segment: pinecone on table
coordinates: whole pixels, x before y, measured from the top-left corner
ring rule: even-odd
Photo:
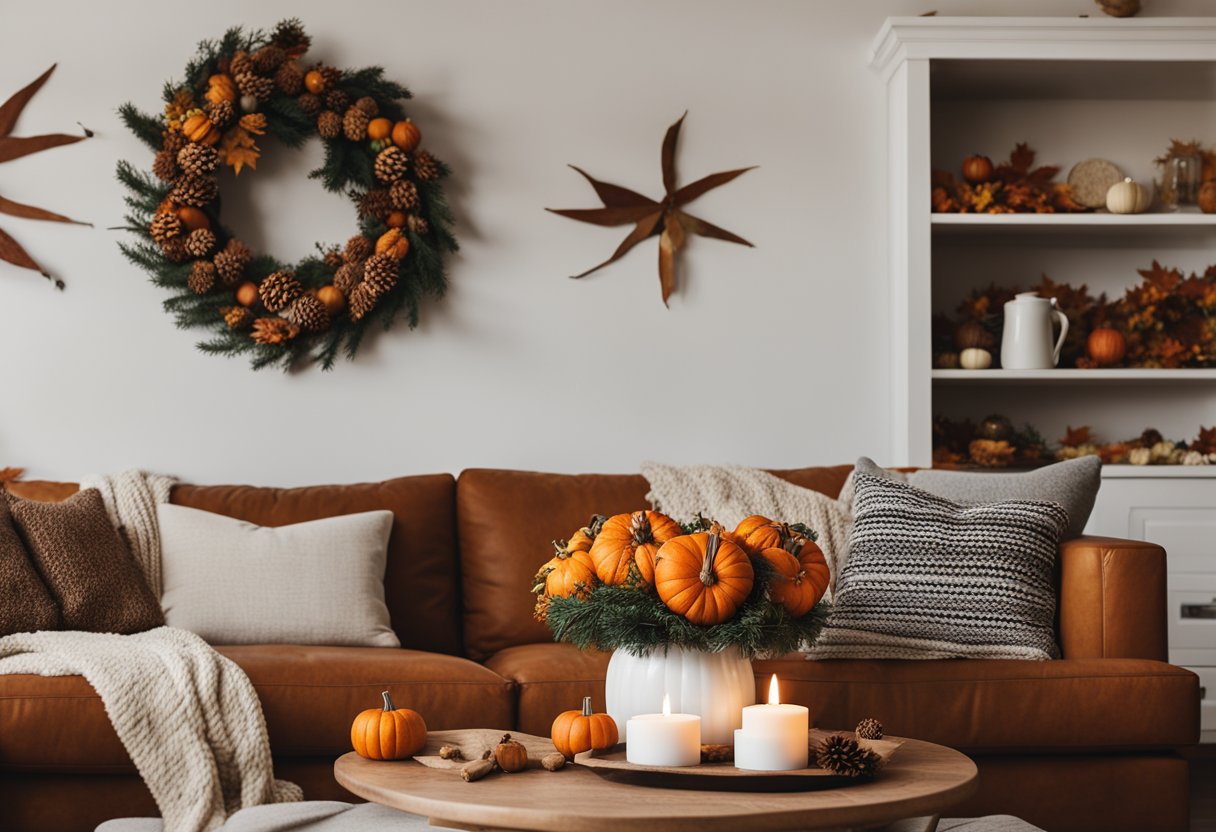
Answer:
[[[274,75],[275,86],[285,95],[296,96],[304,92],[304,81],[305,73],[298,63],[291,61],[287,61],[280,66]]]
[[[390,183],[402,178],[405,174],[408,166],[408,155],[399,148],[392,146],[383,150],[377,155],[374,166],[375,176],[381,181]]]
[[[374,189],[368,191],[361,196],[358,202],[358,213],[360,218],[369,218],[382,219],[390,213],[392,208],[389,192],[384,189]]]
[[[343,127],[343,121],[341,116],[337,113],[330,110],[327,110],[320,113],[317,120],[317,127],[319,135],[324,139],[332,139],[336,138],[341,134]]]
[[[363,96],[356,101],[354,105],[363,112],[370,118],[377,116],[379,112],[379,107],[375,99],[369,96]]]
[[[415,184],[407,179],[400,179],[392,183],[389,193],[391,202],[394,208],[406,211],[413,209],[418,205],[418,192]]]
[[[323,103],[320,97],[310,92],[305,92],[297,97],[297,102],[301,109],[305,114],[310,116],[317,115],[322,109]]]
[[[154,216],[149,227],[150,234],[156,243],[163,246],[168,241],[181,235],[183,228],[183,224],[176,214],[168,211],[161,211]]]
[[[259,296],[267,310],[274,312],[278,312],[284,309],[301,294],[303,290],[301,285],[293,273],[289,271],[276,271],[264,278],[259,286]]]
[[[375,306],[378,299],[374,291],[364,283],[360,283],[352,289],[348,296],[349,313],[352,321],[357,322],[370,313]]]
[[[185,246],[187,252],[191,257],[202,258],[208,256],[215,246],[217,242],[214,232],[207,228],[199,228],[190,232],[186,237]]]
[[[314,294],[305,293],[296,298],[282,315],[305,332],[322,332],[330,327],[330,316],[323,302]]]
[[[215,147],[194,143],[186,146],[179,151],[177,157],[177,163],[183,173],[189,176],[202,176],[214,172],[219,164],[219,152]]]
[[[236,111],[232,102],[224,100],[207,105],[207,116],[218,129],[222,130],[229,126],[236,118]]]
[[[254,52],[251,56],[251,63],[254,70],[259,74],[268,76],[273,75],[286,59],[287,55],[285,50],[272,42]]]
[[[354,288],[362,281],[364,274],[364,267],[362,262],[353,262],[344,264],[336,270],[332,284],[345,295],[349,296]]]
[[[343,251],[343,259],[348,263],[362,262],[374,253],[374,244],[370,239],[361,235],[355,235],[348,240]]]
[[[884,732],[882,723],[878,720],[873,718],[865,718],[860,721],[855,729],[855,733],[859,738],[873,740],[883,740]]]
[[[167,150],[162,150],[155,153],[152,169],[153,174],[163,181],[169,182],[175,180],[180,174],[180,169],[174,154]]]
[[[427,151],[423,150],[416,153],[414,157],[415,172],[418,178],[423,181],[432,181],[438,179],[440,174],[440,169],[437,160]]]
[[[365,112],[357,107],[353,106],[346,110],[343,119],[343,128],[346,138],[352,141],[362,141],[367,138],[367,130],[370,119]]]
[[[429,222],[423,217],[416,214],[409,214],[407,217],[407,227],[411,232],[420,236],[425,236],[429,231]]]
[[[324,101],[327,108],[340,113],[345,111],[350,104],[350,98],[348,94],[339,89],[335,89],[331,87],[324,94]]]
[[[182,205],[197,207],[203,207],[213,200],[218,195],[218,181],[212,176],[184,176],[177,179],[170,195],[172,200]]]
[[[296,325],[280,317],[261,317],[254,321],[251,336],[254,341],[260,344],[276,346],[285,344],[299,334],[299,330]]]
[[[861,748],[857,741],[837,733],[825,739],[816,750],[816,762],[821,767],[841,776],[854,777],[873,774],[877,767],[879,759],[873,752]]]
[[[216,267],[218,276],[225,286],[235,285],[243,276],[244,269],[252,258],[252,252],[245,244],[234,238],[229,241],[223,250],[216,254],[213,260]]]
[[[221,307],[220,312],[226,323],[230,329],[243,329],[248,327],[253,323],[254,317],[253,311],[245,307],[239,305]]]
[[[395,285],[398,279],[398,264],[389,254],[376,254],[369,257],[364,265],[364,279],[361,285],[368,286],[378,299],[388,293]]]
[[[188,288],[195,294],[204,294],[215,288],[216,282],[216,268],[212,262],[204,260],[199,260],[194,263],[187,281]]]
[[[250,71],[233,76],[238,88],[243,95],[251,95],[258,99],[270,98],[274,91],[274,79]]]

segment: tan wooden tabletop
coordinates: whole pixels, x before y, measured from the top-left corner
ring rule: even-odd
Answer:
[[[335,779],[349,791],[367,800],[429,818],[432,826],[481,830],[549,830],[561,832],[702,832],[749,830],[814,830],[874,827],[910,818],[934,815],[971,795],[976,787],[976,766],[968,757],[950,748],[915,740],[905,740],[897,756],[872,782],[836,789],[807,792],[759,793],[650,788],[610,782],[586,768],[572,764],[557,772],[532,769],[516,774],[499,773],[473,783],[464,782],[456,771],[430,768],[413,761],[381,762],[366,760],[351,751],[335,763]]]

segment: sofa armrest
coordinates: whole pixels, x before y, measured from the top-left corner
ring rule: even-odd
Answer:
[[[1059,614],[1060,645],[1064,658],[1137,658],[1167,661],[1166,551],[1160,546],[1144,541],[1084,536],[1063,542],[1060,548],[1060,577]]]

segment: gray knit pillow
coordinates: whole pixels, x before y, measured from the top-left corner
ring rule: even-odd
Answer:
[[[965,507],[908,484],[857,471],[854,517],[847,562],[838,578],[834,605],[825,629],[808,654],[813,659],[860,658],[936,659],[941,658],[1047,659],[1059,656],[1054,637],[1055,591],[1053,576],[1057,547],[1069,519],[1057,503],[1025,500]]]

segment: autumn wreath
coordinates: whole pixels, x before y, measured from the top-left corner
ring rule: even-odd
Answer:
[[[181,327],[208,327],[218,334],[198,346],[207,352],[231,355],[250,352],[255,369],[278,363],[285,368],[308,358],[330,369],[340,351],[353,358],[370,323],[377,322],[387,329],[403,310],[414,327],[424,295],[442,296],[446,285],[442,256],[457,249],[441,185],[448,167],[420,147],[421,135],[400,104],[411,96],[407,88],[385,79],[381,67],[351,70],[302,63],[311,42],[298,20],[287,20],[268,33],[232,28],[218,41],[204,41],[186,69],[184,83],[165,85],[163,116],[148,116],[128,103],[119,110],[124,123],[157,153],[149,176],[125,161],[118,165],[118,178],[129,189],[127,229],[143,239],[121,247],[129,260],[149,272],[153,282],[174,292],[164,305]],[[325,144],[325,163],[309,175],[330,191],[347,194],[357,207],[360,231],[340,248],[317,245],[318,254],[291,266],[253,251],[220,223],[220,174],[256,168],[264,138],[295,148],[317,134]]]

